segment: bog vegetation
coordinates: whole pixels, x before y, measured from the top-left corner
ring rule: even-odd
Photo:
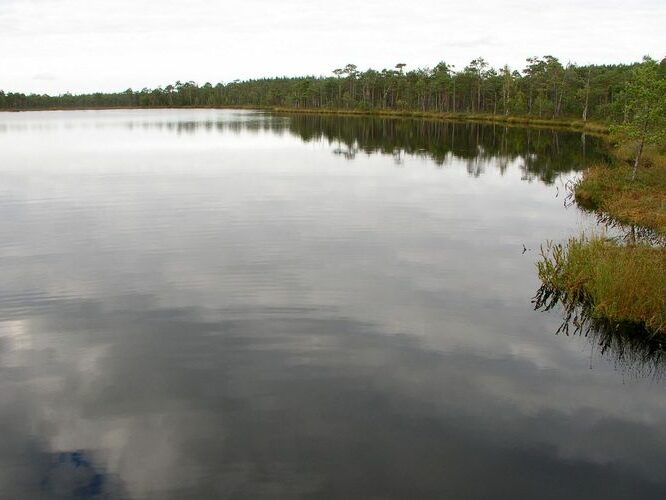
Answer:
[[[354,63],[334,70],[331,76],[282,77],[199,85],[190,81],[153,89],[131,90],[115,93],[96,93],[81,95],[64,94],[59,96],[29,95],[13,92],[0,92],[0,109],[92,108],[97,107],[208,107],[225,106],[280,107],[304,109],[394,110],[442,113],[467,113],[550,118],[574,117],[584,122],[616,120],[622,113],[621,98],[622,92],[636,67],[642,64],[586,65],[564,64],[554,56],[528,58],[525,67],[519,70],[507,66],[493,68],[482,58],[475,59],[463,68],[457,69],[443,61],[432,68],[405,69],[403,62],[390,69],[360,71]],[[657,66],[666,73],[666,59]]]
[[[542,284],[535,298],[537,307],[548,309],[562,303],[568,317],[563,325],[566,329],[572,323],[577,330],[584,329],[588,320],[607,320],[617,324],[640,324],[653,334],[666,334],[666,256],[662,247],[641,243],[624,246],[615,241],[599,237],[572,238],[566,245],[549,244],[542,251],[542,258],[537,267]]]
[[[611,216],[615,220],[628,225],[636,225],[650,229],[666,237],[666,155],[659,154],[654,150],[649,151],[647,155],[643,154],[643,161],[634,178],[636,155],[635,148],[624,146],[617,151],[618,161],[613,164],[604,164],[596,165],[586,170],[581,180],[575,185],[575,198],[579,205]]]
[[[611,126],[615,141],[619,143],[616,154],[618,161],[613,165],[601,165],[589,169],[575,188],[576,199],[581,205],[603,212],[621,222],[650,228],[666,236],[666,71],[653,60],[646,58],[643,63],[634,68],[629,80],[621,91],[617,107],[622,113],[621,119]]]
[[[592,317],[592,324],[601,319],[616,326],[630,324],[644,327],[648,336],[666,335],[666,247],[663,238],[666,232],[666,72],[654,60],[647,59],[632,71],[631,77],[622,90],[618,100],[621,119],[611,127],[615,140],[619,142],[616,161],[611,164],[599,165],[588,169],[575,187],[575,197],[580,205],[596,210],[607,220],[631,225],[626,244],[600,237],[590,238],[582,237],[570,239],[566,245],[549,245],[537,267],[542,284],[535,298],[536,306],[548,309],[561,302],[566,312],[565,326],[570,318],[578,331]],[[647,234],[656,235],[643,241],[636,240],[636,227],[651,229]]]

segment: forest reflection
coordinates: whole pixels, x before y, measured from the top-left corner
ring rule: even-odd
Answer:
[[[156,128],[179,134],[191,134],[203,131],[235,134],[250,133],[291,134],[306,143],[325,142],[331,146],[333,153],[351,161],[359,155],[379,154],[392,156],[397,164],[402,164],[406,157],[421,157],[429,159],[442,168],[454,159],[463,160],[470,175],[480,176],[489,168],[499,168],[503,174],[514,163],[521,167],[523,180],[537,179],[547,184],[553,183],[559,175],[582,170],[588,165],[608,159],[603,139],[578,132],[554,129],[530,128],[469,122],[435,121],[416,119],[300,114],[290,115],[276,115],[268,113],[237,113],[232,119],[200,120],[124,121],[124,126],[133,129]],[[96,122],[97,127],[117,125],[117,122]]]
[[[466,161],[470,175],[481,175],[487,166],[495,165],[503,172],[514,162],[520,163],[526,180],[537,178],[546,183],[553,183],[559,174],[580,170],[592,162],[603,160],[605,156],[602,139],[575,132],[546,129],[535,129],[483,123],[376,118],[341,117],[321,115],[295,115],[289,121],[290,131],[298,135],[303,141],[324,140],[336,145],[335,153],[352,160],[357,154],[372,154],[377,153],[391,155],[399,162],[404,155],[428,157],[439,166],[445,166],[452,157]]]

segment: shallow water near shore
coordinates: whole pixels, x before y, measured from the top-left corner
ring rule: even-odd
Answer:
[[[0,360],[0,498],[258,498],[273,497],[390,498],[663,498],[666,494],[666,404],[660,359],[590,337],[555,335],[562,319],[560,311],[534,312],[531,300],[539,286],[535,265],[541,244],[598,228],[593,217],[564,202],[567,184],[587,165],[605,156],[602,140],[579,133],[475,124],[216,110],[113,110],[95,111],[0,113]]]

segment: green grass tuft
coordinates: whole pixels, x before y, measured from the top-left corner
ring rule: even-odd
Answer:
[[[621,150],[618,154],[620,161],[613,165],[600,165],[589,168],[575,187],[575,198],[579,205],[604,213],[620,222],[650,228],[661,234],[666,236],[666,156],[654,152],[645,156],[644,160],[638,170],[636,179],[632,180],[632,170],[626,150]]]
[[[542,259],[537,263],[539,276],[543,284],[536,297],[537,306],[548,309],[560,302],[569,314],[581,307],[594,319],[605,319],[620,323],[631,323],[643,325],[650,331],[659,334],[666,334],[666,248],[641,244],[626,246],[599,237],[591,238],[571,238],[566,245],[548,245],[542,251]]]

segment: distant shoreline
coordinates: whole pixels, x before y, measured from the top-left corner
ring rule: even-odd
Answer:
[[[50,107],[22,109],[0,108],[0,112],[14,113],[31,112],[58,111],[92,111],[115,110],[140,110],[163,109],[235,109],[254,110],[269,111],[273,108],[263,108],[255,106],[204,106],[199,105],[195,106],[110,106],[97,106],[75,107]]]
[[[537,128],[566,129],[584,132],[597,135],[608,135],[610,126],[596,122],[584,122],[579,119],[553,119],[528,116],[465,113],[450,113],[388,110],[373,110],[314,108],[266,107],[236,105],[238,106],[152,106],[148,107],[134,106],[69,107],[56,107],[25,109],[0,109],[0,112],[18,113],[23,112],[68,111],[138,110],[165,109],[229,109],[252,110],[288,114],[332,115],[343,116],[399,118],[407,118],[459,122],[472,122],[497,123],[512,126],[521,126]]]
[[[388,110],[325,109],[274,107],[269,110],[278,113],[301,114],[318,114],[348,116],[358,116],[400,118],[415,118],[461,122],[477,122],[498,123],[513,126],[522,126],[544,128],[571,129],[601,135],[605,135],[611,132],[608,125],[596,122],[584,122],[578,119],[552,119],[529,116],[503,115],[495,114],[459,113],[429,112]]]

